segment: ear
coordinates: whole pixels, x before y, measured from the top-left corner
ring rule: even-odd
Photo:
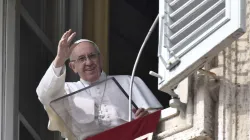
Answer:
[[[74,62],[69,62],[69,67],[75,72],[73,73],[77,73]]]

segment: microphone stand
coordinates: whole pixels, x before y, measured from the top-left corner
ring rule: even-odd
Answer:
[[[159,14],[158,14],[151,27],[140,49],[135,62],[132,73],[130,83],[129,98],[129,122],[131,121],[132,117],[132,91],[134,76],[136,68],[142,52],[146,43],[148,40],[159,19]]]

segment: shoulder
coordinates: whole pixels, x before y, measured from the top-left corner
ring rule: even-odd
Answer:
[[[131,79],[131,76],[129,75],[111,75],[107,77],[114,77],[119,83],[119,81],[124,82],[128,82],[129,83]],[[134,76],[134,82],[143,82],[141,78],[137,76]]]
[[[82,87],[82,85],[80,81],[76,81],[78,82],[65,82],[65,89],[68,93],[76,91],[80,88]]]
[[[72,86],[77,85],[82,83],[79,81],[75,82],[65,82],[65,85],[70,86]]]

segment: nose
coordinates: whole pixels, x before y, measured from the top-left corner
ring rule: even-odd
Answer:
[[[87,65],[91,65],[93,63],[92,60],[87,57],[86,58],[85,64]]]

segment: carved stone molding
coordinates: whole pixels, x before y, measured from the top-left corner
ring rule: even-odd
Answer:
[[[156,139],[172,140],[173,139],[183,140],[190,139],[213,139],[214,127],[214,123],[216,103],[215,103],[213,98],[211,92],[218,92],[218,86],[220,82],[216,82],[216,81],[206,76],[198,74],[190,77],[189,82],[188,99],[186,111],[181,113],[177,116],[164,121],[160,122],[156,136]]]

